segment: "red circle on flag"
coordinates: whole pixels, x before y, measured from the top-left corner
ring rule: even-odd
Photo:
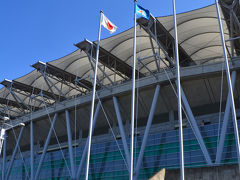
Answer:
[[[113,29],[113,25],[108,22],[107,21],[107,26],[108,30],[112,30]]]

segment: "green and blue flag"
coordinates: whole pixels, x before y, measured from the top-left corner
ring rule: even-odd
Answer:
[[[150,15],[150,14],[149,10],[145,9],[142,7],[136,4],[135,9],[136,7],[136,15],[144,18],[149,19]]]

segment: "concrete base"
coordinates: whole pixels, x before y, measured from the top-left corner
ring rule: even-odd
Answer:
[[[239,172],[238,169],[238,165],[227,165],[223,166],[210,167],[192,168],[185,168],[185,180],[239,180],[240,178]],[[180,173],[179,169],[177,170],[166,170],[165,180],[179,180],[180,178]]]
[[[162,169],[152,177],[148,180],[164,180],[165,178],[165,169],[166,168]]]

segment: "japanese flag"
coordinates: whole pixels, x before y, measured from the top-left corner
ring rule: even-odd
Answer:
[[[103,13],[102,16],[101,25],[104,26],[108,31],[109,29],[109,31],[111,34],[115,32],[117,28]]]

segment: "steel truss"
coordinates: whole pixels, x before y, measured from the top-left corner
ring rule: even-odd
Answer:
[[[31,180],[37,180],[40,174],[42,165],[46,154],[57,117],[57,112],[61,111],[65,111],[66,124],[68,141],[68,150],[70,159],[71,171],[71,179],[79,179],[87,156],[88,145],[90,136],[88,136],[81,158],[79,165],[76,165],[74,158],[72,136],[70,124],[69,109],[82,103],[90,102],[90,99],[84,99],[78,98],[76,103],[69,103],[63,107],[58,105],[67,99],[67,95],[62,92],[54,83],[51,79],[64,84],[83,94],[90,91],[93,86],[91,82],[81,78],[47,63],[38,62],[32,66],[40,72],[49,88],[49,91],[44,91],[40,89],[14,81],[5,80],[1,83],[8,89],[15,101],[0,99],[0,104],[7,104],[11,106],[20,108],[24,111],[30,111],[33,106],[23,102],[15,92],[20,93],[24,92],[27,97],[31,98],[31,93],[35,95],[43,94],[46,99],[56,100],[56,108],[53,110],[49,110],[51,114],[55,114],[50,127],[47,138],[45,142],[42,154],[35,174],[34,171],[34,136],[33,138],[34,126],[33,119],[37,119],[40,115],[34,116],[31,121],[27,117],[21,121],[25,122],[30,121],[30,130]],[[171,35],[157,19],[151,16],[149,22],[145,19],[140,18],[137,22],[149,35],[153,55],[158,73],[152,73],[143,62],[144,58],[151,57],[144,57],[139,59],[140,63],[151,73],[152,77],[146,77],[141,72],[135,71],[142,79],[139,80],[138,88],[152,85],[156,86],[154,94],[140,151],[134,171],[134,179],[137,179],[141,167],[145,149],[155,110],[160,90],[161,83],[166,84],[167,80],[160,72],[160,61],[162,61],[170,68],[175,66],[174,57],[174,39]],[[127,80],[132,78],[132,67],[128,65],[123,61],[103,48],[99,46],[99,60],[104,67],[98,66],[104,77],[107,78],[113,86],[115,82],[105,72],[105,66],[115,74]],[[240,31],[239,14],[239,7],[236,0],[230,5],[225,3],[223,0],[220,3],[222,7],[224,16],[230,19],[227,23],[230,32],[231,52],[232,57],[240,55],[240,50],[236,47],[240,47],[240,41],[237,35]],[[130,169],[131,166],[129,148],[127,142],[127,138],[120,111],[117,95],[123,92],[131,91],[131,87],[128,83],[124,90],[118,89],[116,90],[114,86],[110,89],[121,137],[129,173],[134,169]],[[207,164],[212,167],[213,163],[209,154],[190,106],[184,93],[183,89],[181,89],[182,99],[190,124],[203,153]],[[6,133],[0,136],[4,141],[0,143],[0,153],[3,146],[2,173],[2,180],[8,179],[11,171],[14,159],[18,150],[24,128],[24,125],[20,131],[16,145],[13,151],[11,160],[8,168],[6,171],[6,150],[7,142]],[[230,97],[231,91],[229,90],[222,126],[220,139],[217,150],[215,164],[219,165],[221,161],[229,116],[231,105],[231,101]],[[86,40],[75,45],[80,49],[88,55],[92,68],[95,64],[96,48],[96,44]],[[181,67],[195,64],[188,53],[179,45],[179,53],[180,63]],[[93,131],[97,120],[101,104],[100,99],[95,110],[93,121]],[[157,53],[153,45],[153,40],[157,43],[158,47],[165,55],[165,59],[160,58],[160,52]],[[233,70],[231,78],[232,84],[230,88],[234,89],[236,78],[236,71]],[[109,97],[109,91],[103,89],[100,98]],[[200,77],[203,73],[202,67],[192,74],[197,73]],[[190,74],[187,70],[182,72],[182,77],[188,77]],[[231,69],[240,68],[240,64],[232,64]],[[175,81],[175,75],[170,72],[171,81]],[[97,90],[102,86],[101,80],[98,80]],[[213,71],[210,67],[205,73],[210,73]],[[18,126],[20,121],[16,121],[13,126]],[[239,149],[239,140],[236,139],[237,148]],[[238,131],[237,127],[235,122],[235,135]],[[218,67],[218,72],[221,72],[221,67]],[[53,88],[59,93],[54,93]],[[12,129],[6,128],[3,131]]]

